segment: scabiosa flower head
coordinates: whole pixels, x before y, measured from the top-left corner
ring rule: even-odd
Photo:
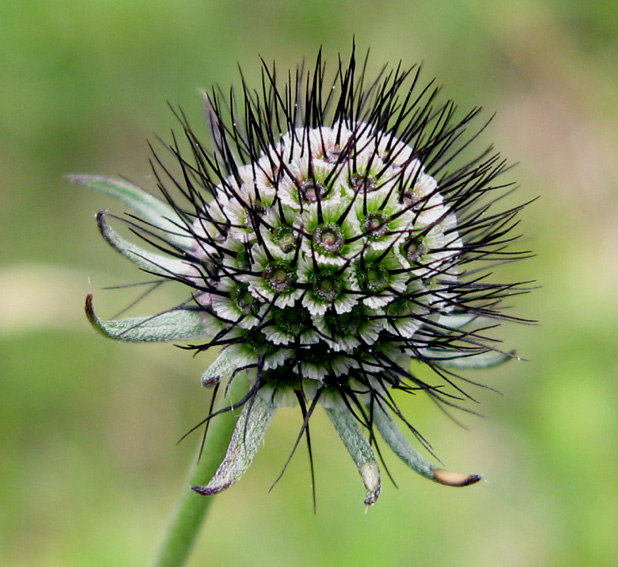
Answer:
[[[471,396],[463,390],[457,369],[494,366],[514,355],[498,348],[485,331],[507,317],[500,310],[502,297],[522,291],[520,285],[490,282],[486,266],[523,256],[506,251],[519,207],[498,211],[495,204],[503,192],[496,179],[505,169],[505,162],[488,150],[461,164],[461,156],[480,129],[469,131],[479,109],[459,118],[453,102],[436,103],[438,89],[420,85],[419,68],[383,70],[373,82],[366,81],[366,63],[358,69],[354,53],[347,64],[340,61],[330,82],[320,55],[312,69],[301,67],[281,84],[273,67],[263,64],[262,83],[255,92],[243,80],[240,95],[215,90],[204,98],[211,138],[204,145],[178,112],[190,149],[186,153],[176,139],[170,148],[178,167],[176,173],[156,156],[154,169],[163,200],[125,181],[93,176],[72,176],[73,181],[116,197],[136,213],[130,226],[151,245],[147,250],[125,240],[108,225],[105,210],[97,215],[100,233],[117,251],[160,280],[172,280],[187,286],[187,302],[152,316],[102,321],[95,315],[89,295],[86,311],[95,328],[111,338],[135,342],[188,340],[197,352],[219,346],[219,355],[201,378],[204,385],[217,387],[222,379],[247,376],[250,386],[243,399],[223,411],[242,408],[227,454],[210,483],[193,488],[201,494],[215,494],[238,480],[250,465],[277,407],[298,404],[304,418],[299,437],[309,438],[309,420],[318,405],[323,407],[359,470],[366,489],[366,504],[374,504],[381,490],[380,472],[373,449],[379,444],[376,432],[401,459],[422,475],[446,485],[465,486],[481,477],[447,472],[424,459],[400,429],[399,421],[431,452],[429,445],[397,407],[395,392],[424,393],[444,408],[459,407]],[[435,370],[438,384],[428,384],[410,370],[413,359]]]

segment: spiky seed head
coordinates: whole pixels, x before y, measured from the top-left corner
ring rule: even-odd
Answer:
[[[254,92],[244,83],[239,97],[215,90],[205,98],[211,130],[210,144],[202,144],[181,115],[190,148],[188,155],[176,142],[171,148],[183,174],[175,177],[157,156],[155,174],[166,201],[160,201],[126,182],[79,175],[72,180],[115,196],[136,210],[145,222],[144,238],[152,243],[152,227],[159,230],[156,245],[164,254],[145,251],[123,240],[101,219],[99,225],[105,240],[144,270],[189,286],[189,300],[173,310],[150,318],[101,322],[88,305],[89,319],[104,334],[122,340],[198,339],[191,348],[223,347],[218,359],[201,380],[211,386],[225,376],[245,374],[252,385],[227,456],[212,482],[197,491],[212,495],[237,480],[248,467],[276,407],[299,402],[305,418],[302,433],[306,432],[315,405],[322,404],[355,462],[367,489],[366,503],[373,505],[380,491],[379,473],[371,445],[362,429],[378,429],[391,448],[416,471],[446,485],[467,485],[479,477],[444,472],[421,457],[392,421],[391,413],[401,419],[425,446],[430,447],[398,410],[392,391],[425,392],[440,404],[459,407],[467,395],[457,383],[452,368],[492,365],[513,356],[497,349],[481,329],[484,321],[509,319],[499,310],[502,297],[522,291],[517,284],[490,283],[474,262],[522,257],[505,252],[519,207],[495,212],[496,178],[506,167],[498,155],[484,152],[461,164],[456,161],[477,132],[468,130],[478,109],[459,118],[452,102],[436,105],[437,89],[420,88],[419,69],[383,71],[372,84],[365,80],[367,61],[359,71],[354,53],[347,65],[340,63],[332,83],[327,83],[321,55],[312,70],[301,68],[281,86],[274,69],[264,65],[261,91]],[[430,365],[444,381],[443,386],[430,386],[410,372],[410,359]],[[181,205],[171,192],[178,187],[188,204]]]

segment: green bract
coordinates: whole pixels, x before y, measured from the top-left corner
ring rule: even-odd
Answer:
[[[499,310],[501,297],[521,291],[517,285],[491,283],[474,262],[512,258],[504,253],[518,208],[495,212],[495,179],[505,168],[498,156],[482,153],[459,165],[454,165],[472,136],[464,135],[477,110],[457,122],[453,103],[435,105],[435,91],[418,88],[418,72],[394,70],[368,85],[355,74],[354,56],[347,66],[341,64],[331,85],[326,83],[321,58],[313,71],[301,72],[280,87],[273,71],[264,66],[263,91],[259,96],[243,84],[242,97],[225,100],[216,92],[207,98],[211,131],[210,143],[204,146],[184,123],[190,149],[187,155],[175,144],[171,149],[183,173],[175,178],[157,157],[156,176],[164,201],[127,182],[95,176],[71,176],[72,181],[119,199],[144,221],[131,227],[157,248],[142,248],[118,235],[105,220],[105,211],[97,215],[100,232],[113,247],[144,271],[188,286],[187,301],[174,309],[149,317],[104,321],[95,316],[90,297],[86,308],[92,324],[107,337],[134,342],[189,340],[198,351],[220,346],[219,356],[201,379],[208,387],[227,377],[246,376],[251,384],[227,455],[209,485],[193,488],[203,494],[214,494],[234,483],[248,469],[278,405],[300,404],[304,417],[303,434],[317,405],[323,406],[361,474],[367,492],[365,503],[374,504],[380,492],[380,474],[373,448],[377,442],[374,429],[404,462],[424,476],[444,484],[461,486],[475,482],[481,477],[444,472],[423,457],[400,430],[394,417],[407,426],[424,446],[429,447],[398,409],[393,391],[424,392],[441,405],[460,407],[467,396],[456,382],[458,369],[496,366],[514,355],[497,349],[483,330],[487,321],[507,319]],[[410,372],[411,359],[431,366],[444,384],[431,387]],[[174,189],[184,196],[185,206],[172,196]]]

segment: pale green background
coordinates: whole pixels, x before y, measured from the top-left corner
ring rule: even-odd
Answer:
[[[500,334],[528,360],[477,376],[505,394],[478,393],[486,420],[463,416],[469,431],[456,427],[420,396],[403,402],[407,413],[451,469],[484,473],[487,482],[459,491],[423,481],[390,457],[398,489],[386,480],[380,502],[365,515],[362,486],[353,465],[322,414],[314,422],[318,515],[313,516],[306,451],[300,449],[279,486],[267,493],[286,458],[301,420],[297,411],[280,411],[251,470],[239,485],[218,498],[190,565],[347,566],[613,566],[618,555],[617,340],[617,253],[618,3],[604,0],[422,1],[254,1],[6,0],[0,3],[0,563],[22,567],[120,566],[149,564],[199,438],[195,435],[177,447],[176,440],[206,413],[207,394],[197,382],[211,355],[192,356],[173,347],[116,344],[94,335],[82,314],[83,298],[92,290],[103,315],[110,316],[124,303],[124,293],[100,291],[103,286],[137,281],[141,276],[97,237],[93,214],[114,204],[62,180],[70,172],[121,174],[152,188],[146,142],[176,126],[165,101],[182,105],[199,131],[201,119],[199,89],[237,80],[236,62],[255,78],[259,55],[285,69],[305,55],[312,60],[319,45],[334,64],[338,50],[348,55],[353,34],[361,51],[371,46],[373,64],[424,61],[426,78],[435,77],[464,108],[479,104],[498,114],[482,141],[492,141],[517,167],[509,176],[521,184],[520,200],[542,197],[522,215],[521,230],[539,256],[503,271],[504,279],[537,280],[544,288],[514,301],[516,315],[541,320],[540,327],[505,327]]]

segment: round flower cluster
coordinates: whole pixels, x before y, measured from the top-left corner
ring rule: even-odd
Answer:
[[[366,504],[373,504],[381,491],[380,474],[374,451],[376,429],[394,452],[418,473],[446,485],[466,486],[481,477],[448,472],[425,460],[395,423],[398,418],[430,452],[430,446],[400,411],[392,392],[424,392],[440,405],[460,408],[468,396],[457,382],[459,369],[491,367],[515,356],[496,347],[496,341],[485,332],[501,320],[514,320],[500,311],[501,299],[525,291],[518,283],[490,283],[486,267],[524,256],[506,250],[520,207],[495,211],[502,186],[494,183],[506,166],[496,153],[485,152],[454,166],[476,134],[464,136],[478,109],[455,121],[456,108],[451,102],[435,105],[436,90],[418,89],[418,73],[396,69],[367,86],[352,57],[347,67],[341,62],[333,84],[326,84],[321,57],[312,72],[301,69],[281,88],[272,69],[264,66],[261,95],[244,85],[240,102],[233,94],[226,100],[218,90],[205,99],[211,132],[210,146],[203,145],[180,115],[191,150],[188,158],[176,141],[170,147],[181,173],[177,176],[155,155],[155,173],[164,201],[126,181],[86,175],[71,176],[72,181],[112,196],[131,208],[143,224],[131,221],[131,228],[157,250],[142,248],[118,235],[107,222],[105,210],[97,215],[100,233],[111,246],[145,271],[163,280],[180,282],[192,290],[187,302],[151,316],[103,321],[94,312],[90,295],[85,308],[94,327],[107,336],[122,341],[200,341],[188,346],[199,351],[220,346],[220,353],[201,379],[205,386],[218,385],[222,379],[249,378],[245,397],[206,417],[243,407],[225,458],[209,484],[193,488],[203,494],[215,494],[238,480],[249,467],[278,406],[299,404],[304,417],[301,433],[308,435],[309,419],[318,404],[324,408],[359,471],[367,491]],[[410,370],[412,359],[430,366],[442,383],[427,384]],[[169,187],[177,189],[190,206],[182,206]]]
[[[371,388],[364,369],[380,365],[377,358],[395,346],[405,346],[399,356],[412,349],[423,349],[424,341],[411,341],[425,320],[430,321],[453,310],[449,289],[457,280],[457,258],[462,250],[455,216],[444,202],[435,179],[428,175],[408,145],[363,123],[294,130],[252,164],[243,166],[215,188],[215,196],[194,222],[195,254],[207,267],[207,277],[196,273],[197,302],[212,314],[218,333],[233,325],[233,336],[243,338],[230,347],[230,354],[241,366],[253,367],[252,378],[257,379],[257,366],[264,393],[274,388],[277,400],[289,399],[298,385],[316,389],[311,380],[335,391],[356,378],[359,390]]]

